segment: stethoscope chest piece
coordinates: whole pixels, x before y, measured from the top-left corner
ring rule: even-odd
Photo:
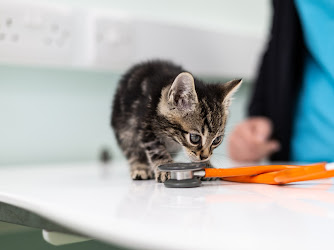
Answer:
[[[199,187],[201,184],[201,180],[197,178],[194,177],[194,171],[197,171],[202,170],[206,167],[206,163],[168,163],[170,164],[165,164],[158,167],[160,171],[170,172],[171,176],[170,179],[164,182],[165,187],[172,188],[186,188]]]
[[[197,179],[190,179],[180,180],[170,179],[164,182],[165,187],[172,188],[186,188],[199,187],[201,184],[201,180]]]

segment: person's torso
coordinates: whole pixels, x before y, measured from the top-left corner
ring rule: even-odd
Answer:
[[[318,161],[334,161],[334,1],[328,0],[295,0],[296,7],[300,18],[303,30],[305,43],[308,51],[304,68],[302,88],[297,102],[295,119],[293,129],[293,135],[291,143],[291,159],[294,161],[313,162]]]

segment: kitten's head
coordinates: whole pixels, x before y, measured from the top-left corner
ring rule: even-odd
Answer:
[[[242,80],[240,79],[230,81],[224,84],[210,84],[206,85],[199,81],[195,81],[193,77],[190,73],[184,72],[178,75],[172,84],[163,89],[160,101],[158,107],[158,113],[168,120],[168,125],[164,129],[166,135],[181,144],[186,153],[192,161],[196,162],[209,160],[212,154],[213,150],[221,144],[224,134],[228,112],[228,108],[230,104],[233,93],[240,87]]]

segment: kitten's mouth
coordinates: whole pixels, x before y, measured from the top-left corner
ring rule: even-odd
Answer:
[[[206,159],[202,160],[198,159],[198,158],[191,155],[189,157],[192,162],[206,162],[210,160],[211,156]]]

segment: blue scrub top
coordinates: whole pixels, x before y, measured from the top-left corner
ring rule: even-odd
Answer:
[[[293,161],[313,162],[322,161],[334,162],[334,0],[295,0],[296,7],[301,21],[305,42],[308,52],[306,59],[304,71],[302,87],[297,104],[295,119],[293,127],[293,135],[291,143],[291,157]]]

